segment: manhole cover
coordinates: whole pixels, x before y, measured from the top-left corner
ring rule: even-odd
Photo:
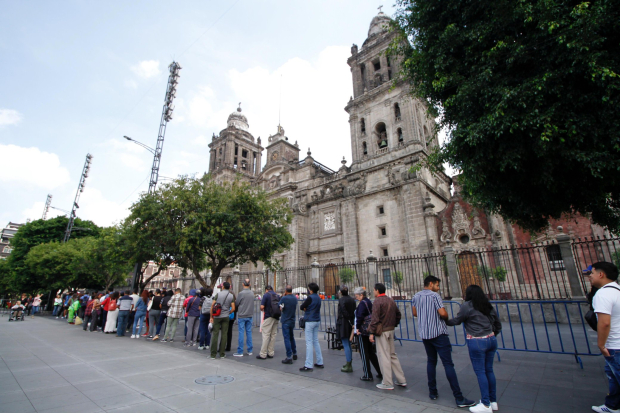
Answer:
[[[195,379],[195,383],[203,385],[211,385],[226,384],[230,383],[234,381],[234,377],[230,376],[222,376],[216,375],[218,376],[205,376]]]

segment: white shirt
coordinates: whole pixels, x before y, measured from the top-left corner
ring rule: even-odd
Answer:
[[[133,310],[134,312],[137,304],[138,299],[140,299],[140,296],[136,294],[134,294],[130,295],[133,301],[132,300],[134,310]]]
[[[610,330],[608,338],[605,347],[609,349],[620,349],[620,285],[616,282],[612,282],[607,284],[602,288],[597,291],[593,299],[593,306],[596,313],[608,314],[611,315]]]

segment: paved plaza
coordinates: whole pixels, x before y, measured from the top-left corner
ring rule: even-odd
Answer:
[[[44,317],[9,324],[6,317],[0,318],[0,412],[22,413],[35,412],[83,413],[107,411],[140,413],[177,412],[348,412],[419,412],[468,411],[456,408],[442,368],[438,366],[439,400],[428,400],[425,354],[421,343],[408,342],[396,347],[407,378],[408,387],[380,392],[374,384],[360,381],[361,365],[359,354],[354,353],[354,374],[339,372],[344,360],[344,352],[327,349],[326,341],[321,339],[326,368],[308,373],[299,372],[305,353],[303,337],[296,333],[300,359],[293,365],[283,365],[284,349],[281,332],[277,333],[276,358],[262,361],[256,359],[261,341],[259,330],[254,328],[254,356],[231,357],[236,348],[236,331],[233,341],[233,349],[224,360],[209,360],[208,352],[182,346],[182,323],[174,343],[162,343],[85,331],[64,321]],[[501,351],[501,362],[495,362],[500,412],[588,412],[593,404],[602,404],[608,384],[603,372],[604,360],[600,357],[583,357],[583,371],[571,356]],[[465,347],[455,347],[453,357],[463,393],[471,399],[479,400],[478,386]],[[233,376],[235,381],[227,384],[211,385],[197,384],[194,380],[207,375]]]

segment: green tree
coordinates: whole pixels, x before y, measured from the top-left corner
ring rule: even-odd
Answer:
[[[433,115],[439,116],[441,126],[447,130],[447,141],[428,163],[437,167],[447,162],[461,173],[459,180],[464,198],[478,207],[501,214],[526,229],[535,230],[548,226],[548,218],[558,218],[567,213],[591,214],[593,221],[614,230],[620,229],[620,117],[618,111],[620,88],[620,33],[618,26],[620,2],[607,0],[592,2],[561,0],[489,0],[475,1],[449,0],[399,0],[394,27],[399,33],[391,51],[401,56],[401,78],[412,84],[412,93],[428,102]]]
[[[81,258],[81,264],[82,268],[90,273],[92,278],[98,289],[106,289],[121,284],[125,285],[125,279],[129,277],[132,269],[132,265],[127,258],[126,245],[122,231],[117,227],[102,228],[99,237],[89,237],[79,240],[84,242],[84,252]]]
[[[340,281],[343,285],[350,286],[351,282],[355,279],[356,275],[356,271],[353,269],[349,267],[344,267],[340,269],[338,274]]]
[[[261,261],[268,267],[274,267],[278,264],[271,256],[288,248],[294,241],[287,228],[293,217],[285,199],[270,200],[265,192],[240,181],[219,184],[205,174],[202,178],[182,177],[164,184],[152,195],[146,194],[131,208],[131,213],[124,224],[135,257],[143,261],[152,260],[160,264],[159,271],[174,262],[190,271],[203,286],[214,286],[225,267]],[[212,269],[211,280],[204,280],[199,272],[207,267]]]
[[[394,271],[392,274],[393,281],[396,283],[399,291],[399,294],[402,298],[402,292],[401,288],[404,278],[403,273],[400,271]]]
[[[89,239],[70,239],[67,243],[56,241],[37,245],[30,249],[24,261],[27,270],[36,277],[38,288],[34,291],[55,291],[60,289],[97,288],[98,285],[88,268],[83,265]]]
[[[29,293],[41,290],[42,286],[36,276],[26,264],[25,260],[27,255],[32,248],[38,245],[55,241],[62,242],[68,222],[68,218],[64,216],[60,216],[47,220],[38,220],[28,223],[20,228],[11,240],[11,244],[13,251],[7,260],[10,272],[8,287],[11,291],[18,293],[24,292]],[[71,233],[71,239],[73,240],[89,236],[98,236],[100,228],[90,221],[86,221],[76,218],[74,225],[75,230]]]

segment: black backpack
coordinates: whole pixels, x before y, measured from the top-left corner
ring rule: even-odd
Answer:
[[[281,309],[279,304],[280,298],[280,296],[274,293],[270,293],[271,297],[271,317],[272,317],[276,319],[280,319],[281,315]]]

